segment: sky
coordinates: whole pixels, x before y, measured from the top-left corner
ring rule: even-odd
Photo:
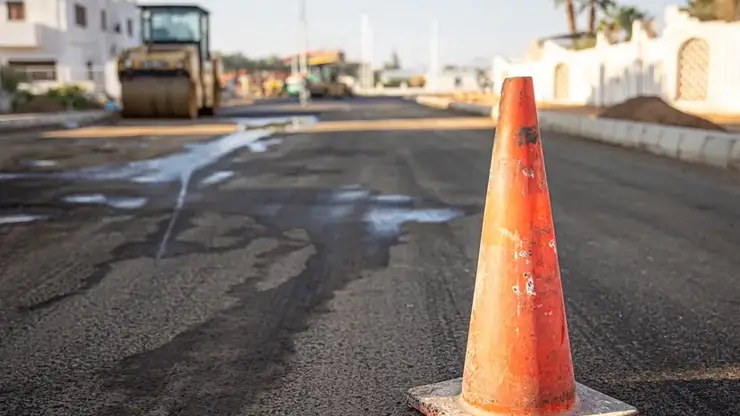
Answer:
[[[305,0],[308,25],[309,49],[342,49],[352,61],[361,57],[362,44],[361,25],[363,12],[368,16],[374,35],[373,57],[376,64],[388,61],[393,51],[397,52],[404,68],[421,68],[428,64],[433,20],[438,18],[440,31],[440,59],[443,64],[469,65],[483,62],[488,63],[496,54],[512,58],[522,57],[527,45],[539,37],[568,32],[565,10],[554,7],[554,0]],[[193,0],[211,12],[212,48],[226,53],[239,52],[251,57],[274,55],[286,56],[296,52],[300,46],[299,0]],[[657,17],[660,29],[665,6],[684,3],[668,0],[632,0],[631,4],[635,4]],[[182,0],[161,0],[156,3],[182,3]],[[586,15],[580,18],[580,28],[585,29]]]

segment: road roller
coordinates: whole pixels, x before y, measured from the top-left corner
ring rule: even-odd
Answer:
[[[347,82],[347,78],[352,78],[347,76],[347,66],[343,52],[339,51],[333,51],[313,56],[308,59],[309,72],[312,76],[312,80],[308,84],[308,89],[312,98],[329,98],[338,99],[352,96],[352,88]]]
[[[310,53],[307,57],[308,72],[307,81],[307,88],[312,98],[343,98],[352,96],[353,89],[354,77],[349,75],[349,66],[346,62],[344,52],[338,51],[321,51]],[[287,64],[292,64],[292,59],[299,59],[298,55],[283,60]]]
[[[169,5],[139,5],[142,45],[124,51],[118,59],[118,73],[121,86],[121,115],[125,118],[195,118],[214,114],[220,105],[221,95],[220,75],[222,71],[222,61],[210,48],[209,12],[202,7],[190,5]]]

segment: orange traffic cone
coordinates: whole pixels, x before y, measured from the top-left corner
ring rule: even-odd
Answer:
[[[551,209],[532,81],[530,77],[507,78],[503,86],[484,214],[475,289],[463,378],[414,388],[408,391],[409,404],[427,416],[502,415],[637,415],[637,409],[577,383],[574,378]]]

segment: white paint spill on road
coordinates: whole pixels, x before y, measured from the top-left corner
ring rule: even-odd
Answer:
[[[280,139],[260,140],[272,136],[273,130],[266,128],[250,128],[283,125],[298,126],[315,123],[319,120],[313,116],[302,117],[244,118],[234,119],[239,125],[241,130],[208,142],[187,144],[181,152],[158,158],[109,166],[94,166],[71,171],[52,173],[40,172],[18,173],[0,173],[0,180],[29,179],[54,179],[103,181],[108,180],[127,180],[137,183],[163,183],[179,181],[180,185],[168,226],[159,246],[157,261],[163,257],[178,217],[186,201],[189,183],[194,172],[212,164],[236,150],[245,147],[254,152],[265,152],[271,147],[281,143]],[[133,208],[142,206],[146,201],[113,199],[102,195],[95,194],[71,196],[66,201],[73,203],[102,203],[121,208]],[[227,179],[234,174],[218,173],[204,179],[203,184],[209,184]],[[23,217],[5,217],[5,223],[25,222],[37,219],[31,216]]]
[[[137,209],[143,207],[146,203],[148,199],[141,197],[109,197],[102,194],[82,194],[78,195],[70,195],[63,198],[64,201],[69,203],[86,205],[90,204],[95,205],[106,205],[114,208],[123,209]]]
[[[38,175],[32,174],[10,173],[0,173],[0,180],[10,180],[28,178],[32,178],[40,176]]]
[[[414,201],[410,196],[402,195],[379,195],[374,198],[377,202],[396,203],[406,203]]]
[[[341,188],[337,191],[332,193],[329,199],[329,203],[325,206],[321,206],[314,208],[314,212],[313,216],[323,222],[329,221],[333,221],[350,216],[355,208],[354,203],[366,199],[370,196],[370,192],[359,187],[350,185]]]
[[[235,173],[232,171],[216,171],[210,175],[205,178],[201,180],[200,185],[203,186],[209,186],[217,184],[225,181],[233,177]]]
[[[26,223],[35,221],[44,220],[49,218],[48,216],[38,215],[15,214],[17,215],[12,215],[0,216],[0,225],[11,224],[15,224]]]
[[[233,118],[231,119],[241,127],[246,128],[260,128],[277,125],[289,125],[294,128],[306,125],[316,124],[319,119],[315,116],[285,116],[281,117],[251,117]]]
[[[270,139],[266,140],[257,140],[247,144],[246,146],[251,152],[256,153],[263,153],[268,151],[270,147],[278,145],[282,143],[282,139]]]
[[[138,183],[162,183],[180,181],[182,177],[210,165],[235,150],[246,147],[253,142],[272,135],[271,130],[259,129],[233,133],[209,142],[193,144],[187,147],[181,152],[158,158],[131,162],[115,165],[88,167],[76,170],[50,173],[46,172],[0,173],[0,179],[4,180],[23,179],[53,179],[102,181],[111,180],[128,180]]]
[[[157,259],[161,258],[166,251],[168,242],[177,219],[186,199],[190,180],[194,172],[212,164],[236,150],[245,147],[261,139],[271,136],[273,132],[267,129],[256,129],[236,132],[209,142],[190,144],[182,152],[158,158],[110,166],[99,166],[84,168],[77,170],[55,173],[36,172],[26,173],[8,173],[0,174],[0,179],[39,179],[48,178],[74,180],[93,180],[97,181],[114,180],[127,180],[138,183],[163,183],[180,181],[180,188],[173,209],[172,216],[166,232],[160,244]]]
[[[164,235],[160,243],[156,258],[158,262],[164,255],[177,219],[184,205],[187,194],[187,191],[192,171],[186,173],[181,177],[180,184],[180,190],[178,194],[168,226]]]
[[[187,195],[190,180],[194,172],[212,164],[238,149],[247,147],[252,143],[272,135],[272,131],[267,129],[256,129],[236,132],[219,138],[213,141],[188,145],[182,152],[158,158],[110,166],[99,166],[84,168],[77,170],[55,173],[34,172],[28,173],[10,173],[0,174],[0,179],[34,179],[51,178],[55,179],[103,181],[108,180],[127,180],[137,183],[155,183],[180,182],[180,188],[176,198],[168,227],[159,246],[157,257],[159,261],[164,255],[177,219],[184,205]]]
[[[170,156],[170,162],[177,156],[187,156],[173,164],[179,169],[161,169],[153,175],[147,175],[143,181],[141,176],[132,180],[139,182],[166,181],[171,177],[167,175],[175,171],[179,173],[180,188],[169,224],[160,244],[156,258],[157,262],[163,257],[167,250],[167,246],[178,217],[184,205],[187,195],[189,183],[193,173],[198,170],[213,163],[221,158],[237,149],[245,147],[271,135],[270,130],[248,130],[230,134],[219,139],[199,146],[193,146],[188,153]]]
[[[263,152],[280,143],[279,139],[261,140],[272,135],[273,131],[269,129],[258,128],[240,131],[203,143],[189,143],[183,146],[183,151],[163,157],[111,166],[94,166],[71,171],[54,173],[38,172],[16,173],[0,173],[0,180],[27,179],[42,179],[47,178],[77,180],[129,180],[140,183],[157,183],[178,181],[188,172],[192,173],[209,165],[237,149],[246,147],[253,152]],[[300,117],[242,118],[232,119],[244,129],[255,127],[277,125],[302,125],[316,123],[318,119],[312,116]],[[55,161],[35,161],[35,166],[50,166]]]
[[[27,161],[20,163],[24,166],[33,167],[49,167],[54,166],[58,163],[57,162],[53,160],[34,160],[30,161]]]
[[[363,218],[368,223],[371,232],[379,236],[388,237],[399,234],[404,223],[412,222],[429,224],[442,223],[449,221],[463,215],[462,211],[450,208],[417,208],[370,207]]]
[[[390,238],[400,234],[402,225],[408,222],[427,223],[443,223],[464,215],[462,210],[451,208],[438,208],[418,207],[414,206],[418,199],[404,195],[371,195],[371,192],[356,185],[348,185],[340,188],[332,193],[326,202],[320,203],[313,208],[312,217],[317,221],[323,223],[333,223],[347,220],[351,220],[352,212],[361,211],[362,221],[367,225],[369,232],[376,237],[385,238]]]
[[[176,181],[198,170],[211,164],[237,149],[247,147],[252,143],[273,134],[268,130],[252,130],[250,131],[241,131],[224,136],[216,140],[191,146],[186,152],[170,155],[165,157],[138,162],[134,162],[123,167],[118,173],[136,182],[143,183],[156,183]],[[82,173],[94,174],[99,172],[89,171]]]
[[[366,190],[347,189],[334,193],[331,198],[332,202],[353,202],[368,198],[370,195],[370,191]]]

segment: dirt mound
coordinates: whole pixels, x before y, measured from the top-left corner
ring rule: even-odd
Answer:
[[[728,131],[723,127],[703,118],[686,113],[674,108],[657,96],[642,96],[627,100],[621,103],[605,109],[599,115],[599,117],[625,120],[666,125],[702,129],[716,131]]]

